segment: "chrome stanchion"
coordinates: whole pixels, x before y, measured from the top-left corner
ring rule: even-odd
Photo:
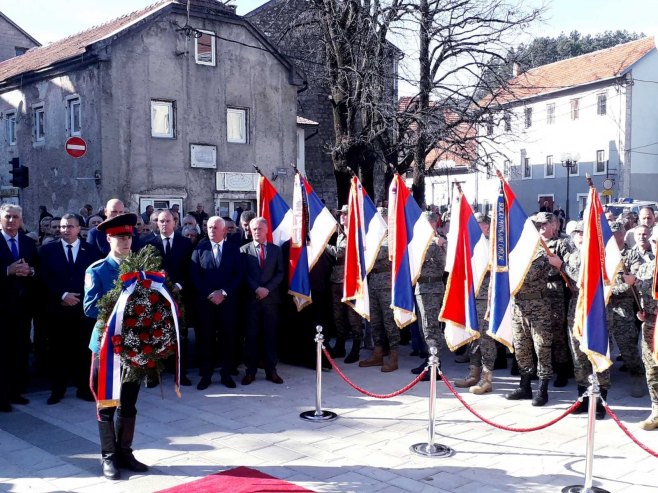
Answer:
[[[589,395],[588,418],[586,456],[585,483],[583,486],[575,485],[566,487],[561,490],[562,493],[610,493],[606,490],[592,485],[593,455],[594,451],[594,441],[595,419],[596,405],[599,398],[600,400],[600,389],[598,379],[595,372],[588,377],[590,384],[586,394]]]
[[[439,360],[437,356],[438,352],[435,346],[429,348],[430,354],[428,361],[429,371],[431,372],[430,377],[429,415],[428,438],[428,443],[416,443],[410,447],[411,451],[418,455],[434,457],[444,457],[454,455],[454,450],[444,445],[434,443],[435,408],[436,398],[436,377]]]
[[[300,413],[300,418],[304,420],[316,422],[321,421],[330,421],[335,419],[338,417],[336,413],[321,409],[321,398],[322,382],[321,378],[322,370],[322,350],[324,339],[322,332],[322,326],[318,325],[316,328],[317,333],[315,338],[316,346],[316,405],[315,410],[311,410]]]

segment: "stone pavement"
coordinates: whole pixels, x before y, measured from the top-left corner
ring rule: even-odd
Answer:
[[[135,444],[137,458],[151,466],[149,475],[121,473],[125,479],[114,483],[100,477],[98,437],[93,405],[74,398],[72,389],[59,405],[46,406],[48,391],[31,392],[29,406],[15,406],[14,413],[0,414],[0,492],[149,492],[184,483],[237,466],[248,466],[319,492],[471,492],[556,492],[569,485],[582,485],[584,480],[587,417],[570,415],[550,428],[530,433],[514,433],[493,428],[474,417],[438,382],[436,442],[455,449],[454,457],[425,459],[408,451],[412,444],[427,441],[428,383],[421,383],[406,394],[386,400],[373,399],[354,392],[333,372],[323,372],[323,408],[335,411],[340,417],[334,422],[311,423],[300,420],[299,413],[314,408],[315,372],[303,368],[279,365],[285,385],[267,383],[261,371],[252,385],[231,390],[215,382],[203,393],[192,387],[183,388],[182,400],[175,396],[170,375],[158,389],[143,389],[138,402],[139,414]],[[658,460],[636,446],[610,418],[596,422],[594,485],[615,493],[657,492]],[[509,426],[532,426],[551,420],[574,401],[576,393],[573,379],[565,389],[550,388],[550,401],[544,408],[533,408],[529,401],[511,402],[501,397],[519,381],[506,370],[495,371],[494,393],[476,397],[461,388],[462,396],[487,418]],[[639,431],[635,424],[649,414],[649,398],[634,399],[629,396],[629,376],[614,369],[609,404],[640,440],[658,452],[658,432]],[[408,356],[408,347],[401,348],[401,370],[385,375],[377,369],[339,363],[350,378],[372,392],[387,393],[405,386],[413,377],[408,371],[421,361]],[[465,375],[468,365],[454,363],[451,353],[443,354],[445,373],[452,379]]]

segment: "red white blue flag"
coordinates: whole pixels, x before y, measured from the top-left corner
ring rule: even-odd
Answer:
[[[394,314],[394,319],[397,325],[402,328],[416,320],[414,300],[414,286],[420,274],[425,255],[434,235],[434,230],[409,192],[401,176],[396,173],[389,188],[389,212],[388,221],[389,235],[388,239],[389,255],[392,262],[392,291],[391,304]]]
[[[343,301],[353,308],[360,315],[370,321],[370,312],[368,292],[367,275],[373,266],[385,235],[387,226],[385,221],[364,189],[357,177],[353,177],[349,196],[347,221],[345,226],[346,244],[344,262]]]
[[[540,241],[539,233],[534,225],[524,212],[507,182],[500,176],[501,181],[499,195],[492,214],[491,237],[491,248],[492,270],[489,290],[489,325],[488,334],[492,337],[505,345],[513,352],[512,334],[511,298],[519,291],[535,254]]]
[[[448,346],[452,351],[480,337],[476,305],[476,297],[489,266],[489,247],[488,242],[475,218],[471,207],[461,191],[454,194],[451,212],[451,222],[448,238],[446,269],[450,272],[439,320],[446,322],[444,334]]]
[[[259,216],[265,218],[268,224],[267,241],[280,246],[291,239],[293,218],[290,208],[283,198],[279,194],[267,178],[261,175],[259,179],[259,183],[257,199],[257,207]]]
[[[578,283],[579,293],[575,314],[573,333],[580,341],[580,350],[587,355],[595,372],[602,372],[611,366],[608,330],[606,318],[606,306],[610,292],[611,280],[614,280],[621,267],[621,255],[607,221],[596,189],[590,185],[587,205],[584,212],[583,241],[581,248],[581,264]]]
[[[323,204],[308,182],[300,173],[296,173],[293,192],[292,225],[292,233],[289,264],[289,291],[299,311],[312,302],[312,297],[309,274],[315,264],[324,251],[337,226],[336,220],[329,210]]]

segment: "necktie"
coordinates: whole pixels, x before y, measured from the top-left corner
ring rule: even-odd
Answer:
[[[72,245],[67,245],[67,256],[69,264],[72,266],[74,265],[74,260],[72,252]]]
[[[165,239],[164,252],[166,257],[167,256],[169,255],[171,250],[170,239],[171,238],[167,237]]]
[[[216,267],[217,266],[218,268],[221,262],[221,258],[222,254],[220,245],[219,244],[215,244],[214,247],[215,251],[214,255]]]
[[[19,260],[19,254],[15,238],[10,238],[10,248],[15,261]]]
[[[263,268],[265,259],[265,245],[261,244],[260,246],[259,244],[259,262],[261,269]]]

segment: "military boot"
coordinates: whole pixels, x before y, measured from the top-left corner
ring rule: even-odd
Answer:
[[[125,469],[136,472],[144,472],[148,471],[148,466],[140,462],[133,456],[132,445],[134,435],[135,423],[135,417],[129,418],[118,416],[117,421],[117,442],[118,446],[117,461],[118,466]]]
[[[541,379],[539,386],[532,401],[532,406],[544,406],[548,400],[548,391],[549,379]]]
[[[488,371],[484,369],[480,380],[477,384],[469,388],[469,392],[477,395],[481,395],[492,391],[492,372]]]
[[[525,374],[521,376],[519,387],[512,392],[506,395],[505,398],[509,400],[513,400],[532,399],[531,379],[531,375]]]
[[[117,458],[114,422],[98,421],[99,432],[101,447],[101,462],[103,474],[104,477],[111,480],[116,480],[120,479],[120,472],[116,464]]]
[[[349,354],[345,357],[344,362],[350,364],[359,361],[361,343],[362,343],[361,339],[354,338],[352,344]]]
[[[346,341],[344,337],[337,337],[334,346],[329,351],[332,357],[332,358],[336,358],[345,357],[346,353],[345,345]]]
[[[398,350],[391,349],[386,363],[382,365],[381,372],[390,372],[394,371],[398,369]]]
[[[589,397],[587,395],[580,404],[572,413],[575,414],[582,414],[588,412],[589,401]],[[578,388],[578,397],[582,396],[586,391],[587,387],[579,385]]]
[[[482,371],[482,367],[471,366],[469,369],[469,373],[467,377],[460,379],[454,380],[454,386],[461,388],[467,388],[473,386],[479,382]]]
[[[643,421],[639,423],[639,427],[644,430],[649,431],[658,428],[658,405],[654,404],[652,406],[652,411],[649,417]]]
[[[597,420],[601,420],[605,418],[606,414],[606,410],[603,401],[607,399],[608,389],[601,389],[600,391],[601,395],[599,399],[597,399],[595,417]]]
[[[383,366],[383,346],[375,346],[372,354],[370,358],[359,362],[359,367]]]

